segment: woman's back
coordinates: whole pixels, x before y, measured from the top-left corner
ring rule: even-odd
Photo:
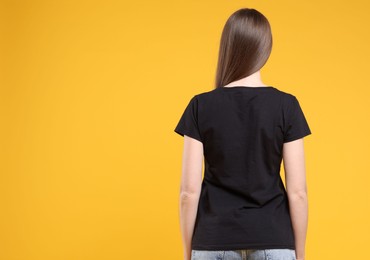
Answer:
[[[280,176],[280,168],[282,160],[284,143],[299,139],[312,133],[297,99],[294,95],[282,91],[272,86],[257,87],[236,86],[232,87],[220,87],[208,92],[204,92],[194,96],[190,101],[174,131],[181,135],[187,135],[202,142],[204,151],[205,170],[192,242],[192,250],[231,250],[251,248],[257,249],[274,248],[295,248],[294,237],[289,210],[289,204],[287,194]]]

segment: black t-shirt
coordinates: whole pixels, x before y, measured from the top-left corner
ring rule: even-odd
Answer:
[[[288,248],[295,249],[294,236],[289,210],[287,194],[280,175],[280,169],[282,158],[283,143],[295,140],[311,134],[308,124],[298,101],[294,95],[282,91],[272,86],[256,87],[235,86],[219,88],[193,96],[187,106],[174,131],[182,136],[187,135],[202,142],[204,151],[204,175],[192,241],[192,250],[224,250],[257,249]]]

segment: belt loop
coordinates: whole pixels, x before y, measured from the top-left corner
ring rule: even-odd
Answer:
[[[242,250],[242,260],[247,260],[247,250]]]

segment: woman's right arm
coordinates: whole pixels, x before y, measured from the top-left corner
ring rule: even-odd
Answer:
[[[285,180],[289,203],[290,212],[295,239],[296,255],[297,260],[305,260],[305,248],[308,220],[308,201],[306,181],[305,161],[304,152],[304,145],[303,138],[301,138],[293,141],[284,143],[283,150],[283,157],[285,176]]]

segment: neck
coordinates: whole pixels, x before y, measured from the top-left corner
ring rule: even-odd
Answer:
[[[225,86],[225,87],[232,86],[250,86],[255,87],[262,86],[266,86],[261,80],[260,70],[258,70],[258,71],[252,74],[247,77],[232,82],[226,85]]]

